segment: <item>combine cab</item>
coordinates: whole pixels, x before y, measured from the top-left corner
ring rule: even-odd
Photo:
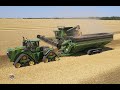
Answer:
[[[15,62],[14,63],[13,65],[17,68],[18,68],[25,65],[30,65],[30,66],[38,63],[42,61],[44,61],[46,63],[50,61],[53,61],[58,60],[58,56],[57,55],[52,48],[46,47],[42,46],[44,47],[39,47],[39,41],[41,40],[37,39],[31,40],[26,40],[28,39],[25,40],[23,36],[23,44],[21,47],[11,48],[10,48],[6,51],[8,51],[7,54],[11,62]]]
[[[58,30],[54,31],[55,35],[55,40],[51,40],[45,37],[43,38],[45,39],[41,38],[44,36],[39,35],[37,35],[37,38],[41,39],[46,42],[50,44],[53,43],[55,44],[51,44],[55,46],[56,46],[61,54],[61,56],[66,56],[78,53],[79,52],[84,52],[90,55],[95,54],[93,53],[98,53],[102,52],[103,47],[107,44],[113,40],[113,34],[111,33],[102,33],[90,34],[82,35],[82,32],[79,31],[80,27],[78,24],[76,27],[58,27]],[[57,42],[54,42],[55,41]]]

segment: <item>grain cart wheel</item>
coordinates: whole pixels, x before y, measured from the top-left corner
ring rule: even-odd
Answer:
[[[87,54],[90,55],[94,54],[93,53],[92,50],[88,50]]]
[[[103,51],[102,48],[97,48],[99,54],[100,53]]]
[[[21,66],[21,64],[20,63],[16,63],[15,66],[16,68],[20,68]]]

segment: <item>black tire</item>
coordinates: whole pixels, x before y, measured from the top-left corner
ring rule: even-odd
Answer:
[[[98,53],[100,53],[104,50],[101,48],[96,49],[98,50]]]
[[[40,38],[40,35],[37,35],[37,38]]]
[[[88,50],[87,53],[88,55],[92,55],[93,54],[93,50]]]

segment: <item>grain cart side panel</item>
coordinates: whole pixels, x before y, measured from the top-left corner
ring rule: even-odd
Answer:
[[[91,41],[93,40],[89,41],[85,41],[77,43],[75,43],[75,45],[72,50],[71,52],[75,52],[74,53],[76,52],[83,51],[86,49],[98,48],[102,47],[101,48],[105,47],[103,46],[107,44],[113,39],[110,38],[105,39],[95,40]]]

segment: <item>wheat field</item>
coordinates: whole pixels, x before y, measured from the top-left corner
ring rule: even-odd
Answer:
[[[22,45],[22,39],[23,35],[26,38],[30,39],[35,38],[39,34],[44,35],[48,37],[54,37],[54,35],[53,31],[57,29],[57,26],[73,26],[80,25],[80,30],[83,34],[87,34],[101,32],[120,32],[120,21],[118,20],[102,20],[82,19],[0,19],[0,83],[14,84],[25,83],[30,83],[34,84],[39,83],[43,84],[44,83],[50,83],[62,84],[66,83],[71,84],[75,83],[76,84],[89,84],[87,83],[94,84],[105,84],[112,83],[112,84],[116,83],[120,84],[120,35],[119,33],[114,35],[114,40],[109,44],[105,46],[109,47],[114,49],[113,50],[109,50],[101,53],[90,56],[87,55],[79,56],[61,57],[60,61],[52,62],[46,64],[42,62],[39,64],[32,66],[23,67],[18,69],[15,68],[9,60],[6,55],[6,50],[11,47],[14,47]],[[9,77],[10,74],[14,74],[15,77],[14,80],[10,80]],[[46,45],[51,47],[50,45],[45,43],[41,41],[40,44],[41,46]]]

